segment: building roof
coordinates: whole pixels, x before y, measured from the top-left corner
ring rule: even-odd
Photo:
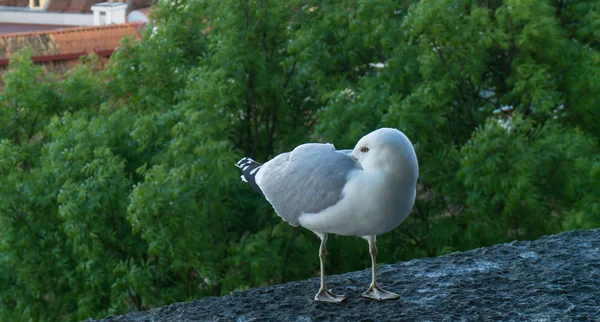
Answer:
[[[73,13],[87,13],[91,12],[91,6],[98,3],[105,2],[105,0],[50,0],[46,10],[48,12]]]
[[[49,30],[25,33],[17,33],[0,35],[0,74],[7,69],[9,58],[17,51],[24,48],[31,48],[34,63],[42,64],[45,71],[58,72],[64,72],[79,62],[79,57],[95,53],[104,61],[109,57],[118,46],[123,36],[129,36],[140,39],[140,29],[145,25],[141,23],[127,23],[102,26],[68,28],[57,30]]]
[[[17,33],[30,32],[48,30],[65,28],[70,26],[56,25],[46,25],[30,24],[4,23],[0,23],[0,35],[7,34]]]
[[[29,0],[0,0],[0,6],[20,7],[25,7],[29,6]]]
[[[153,0],[129,0],[127,1],[130,12],[132,10],[139,10],[148,8],[152,6],[153,4]]]
[[[92,13],[91,7],[96,4],[107,2],[107,0],[50,0],[50,1],[46,10],[48,12],[73,13]],[[122,2],[128,4],[128,11],[136,10],[149,7],[152,5],[152,0],[117,0],[109,2]],[[0,0],[1,1],[22,1],[20,0]]]
[[[123,36],[128,35],[138,39],[140,38],[139,30],[144,24],[136,23],[127,23],[102,26],[67,28],[55,30],[48,30],[25,33],[16,33],[0,35],[0,58],[8,58],[16,51],[25,47],[30,47],[33,51],[33,56],[42,55],[53,55],[59,53],[64,53],[84,51],[89,52],[96,50],[115,49]]]

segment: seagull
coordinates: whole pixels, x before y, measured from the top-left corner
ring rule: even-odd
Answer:
[[[377,300],[399,299],[399,295],[380,288],[376,280],[376,236],[393,230],[407,218],[415,202],[418,173],[418,161],[412,144],[405,134],[395,128],[381,128],[366,135],[359,140],[353,150],[336,150],[332,144],[309,143],[300,145],[290,152],[280,154],[262,165],[246,156],[235,164],[242,170],[241,178],[264,196],[283,220],[295,227],[301,226],[315,233],[321,240],[319,251],[320,265],[320,288],[314,299],[318,301],[340,303],[347,298],[343,295],[336,295],[325,287],[325,260],[327,256],[326,245],[328,234],[363,237],[368,242],[372,266],[372,280],[368,289],[361,297]]]

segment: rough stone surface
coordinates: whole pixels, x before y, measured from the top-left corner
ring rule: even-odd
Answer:
[[[532,242],[515,242],[434,258],[428,258],[379,267],[377,271],[380,284],[385,288],[401,295],[401,300],[378,302],[359,298],[359,294],[366,289],[370,281],[370,270],[366,270],[340,275],[327,277],[328,287],[338,294],[346,294],[348,301],[340,305],[316,302],[312,299],[320,284],[317,278],[287,284],[254,289],[219,298],[213,297],[187,303],[177,303],[153,310],[106,318],[100,321],[271,321],[317,321],[330,320],[353,321],[587,321],[600,320],[600,229],[570,232],[544,237]]]

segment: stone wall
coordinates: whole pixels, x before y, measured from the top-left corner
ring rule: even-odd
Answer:
[[[370,281],[370,269],[336,276],[328,276],[328,288],[337,293],[348,295],[348,301],[340,305],[312,301],[320,282],[315,278],[303,281],[239,292],[220,298],[212,297],[187,303],[178,303],[145,312],[137,312],[122,316],[107,317],[101,321],[318,321],[330,320],[351,321],[589,321],[600,320],[600,229],[570,232],[544,237],[532,242],[515,242],[434,258],[419,259],[391,265],[384,265],[378,268],[378,276],[381,286],[401,295],[400,301],[377,302],[359,298],[359,294],[367,288]]]

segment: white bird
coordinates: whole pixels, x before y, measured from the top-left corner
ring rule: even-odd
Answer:
[[[262,165],[249,158],[243,158],[235,165],[242,169],[242,179],[261,192],[281,218],[293,226],[302,226],[313,232],[322,239],[319,252],[320,262],[320,288],[314,300],[338,303],[345,300],[345,296],[335,294],[326,289],[324,263],[327,255],[326,246],[328,234],[362,237],[368,241],[372,264],[372,281],[367,291],[361,294],[362,297],[379,300],[398,299],[399,295],[381,289],[376,282],[376,236],[391,231],[404,221],[413,207],[416,195],[416,183],[418,176],[418,162],[412,143],[402,132],[396,129],[384,128],[372,132],[360,139],[353,150],[336,150],[332,144],[309,143],[298,146],[293,151],[281,154]]]

